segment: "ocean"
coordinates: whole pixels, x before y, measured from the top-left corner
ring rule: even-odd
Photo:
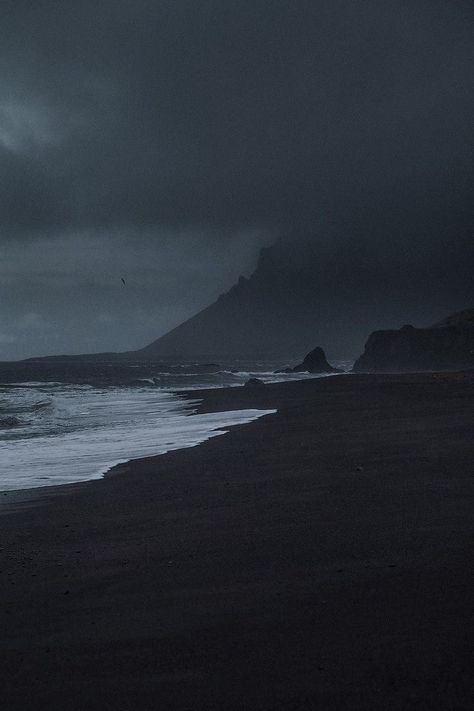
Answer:
[[[225,433],[227,427],[251,421],[274,411],[260,410],[246,410],[194,415],[197,400],[183,400],[177,393],[181,390],[242,385],[252,376],[268,382],[314,377],[307,374],[274,374],[275,370],[287,364],[279,362],[235,362],[229,365],[186,363],[120,363],[112,361],[58,361],[0,363],[0,491],[66,484],[98,478],[116,464],[133,459],[161,454],[172,450],[194,446],[207,439]],[[345,361],[334,364],[347,369],[351,364]]]

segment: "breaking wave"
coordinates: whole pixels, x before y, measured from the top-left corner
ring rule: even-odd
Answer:
[[[180,399],[173,391],[242,385],[249,377],[257,377],[266,382],[312,377],[304,374],[274,374],[280,363],[239,363],[224,367],[214,364],[150,364],[84,363],[68,364],[40,362],[0,364],[0,490],[34,487],[75,482],[98,477],[116,463],[194,445],[218,434],[231,425],[250,421],[270,411],[250,410],[189,416],[196,402]]]

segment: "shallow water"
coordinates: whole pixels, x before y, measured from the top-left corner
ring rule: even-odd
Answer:
[[[193,415],[193,402],[182,399],[169,390],[240,385],[253,375],[267,382],[309,377],[305,374],[276,376],[273,371],[279,364],[239,364],[234,368],[223,369],[217,365],[176,364],[58,363],[35,363],[0,364],[0,491],[69,483],[97,478],[117,463],[194,445],[224,432],[227,427],[253,420],[272,411],[249,410]]]

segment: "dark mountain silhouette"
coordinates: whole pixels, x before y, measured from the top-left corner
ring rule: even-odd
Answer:
[[[356,358],[363,350],[368,333],[391,326],[396,328],[408,322],[423,326],[433,323],[439,314],[454,311],[474,297],[469,262],[455,251],[421,255],[416,259],[411,251],[394,265],[387,256],[385,245],[379,248],[354,240],[349,246],[336,239],[315,244],[314,240],[288,239],[261,250],[256,269],[249,278],[240,277],[236,284],[206,308],[143,348],[123,353],[102,353],[69,357],[92,360],[105,359],[212,361],[239,359],[279,359],[297,362],[318,343],[323,346],[330,360]],[[452,288],[452,274],[458,274],[458,289]]]
[[[262,249],[255,272],[248,278],[241,277],[235,285],[209,306],[169,332],[135,353],[135,357],[194,359],[243,357],[256,358],[299,358],[313,347],[315,342],[323,345],[330,358],[352,358],[361,353],[368,333],[391,324],[401,325],[411,320],[422,325],[433,322],[437,314],[457,306],[459,295],[451,295],[448,286],[430,264],[400,265],[399,270],[388,269],[383,252],[375,253],[356,246],[342,248],[339,242],[318,247],[313,244],[280,241],[273,246]]]

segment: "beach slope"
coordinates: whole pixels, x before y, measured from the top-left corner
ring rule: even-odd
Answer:
[[[122,465],[101,481],[1,497],[0,658],[2,706],[10,711],[194,709],[244,710],[471,709],[473,482],[474,373],[399,376],[347,375],[251,388],[234,388],[202,392],[201,412],[257,407],[279,411],[192,448]]]

